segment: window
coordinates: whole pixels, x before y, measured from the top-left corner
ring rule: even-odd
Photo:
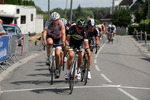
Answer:
[[[26,22],[26,16],[21,16],[21,24],[25,24]]]
[[[20,10],[18,8],[16,11],[16,14],[19,14],[20,12]]]
[[[33,14],[31,14],[31,21],[33,21]]]

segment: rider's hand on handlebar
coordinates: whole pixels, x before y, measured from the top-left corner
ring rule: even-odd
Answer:
[[[42,42],[43,46],[46,46],[48,44],[46,43],[48,42],[44,41]]]
[[[100,48],[100,47],[97,43],[96,45],[96,50],[99,50]]]

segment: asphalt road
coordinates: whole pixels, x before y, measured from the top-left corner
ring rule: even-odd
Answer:
[[[85,87],[82,82],[76,80],[74,91],[70,96],[68,86],[69,86],[68,82],[64,80],[65,71],[61,73],[61,77],[58,79],[54,79],[54,84],[50,86],[50,78],[48,68],[45,64],[46,54],[42,54],[30,60],[26,63],[22,65],[18,68],[12,73],[11,77],[1,83],[1,95],[0,100],[69,100],[67,99],[74,100],[130,100],[150,100],[150,58],[146,57],[138,47],[134,43],[128,36],[116,36],[113,44],[111,43],[107,43],[105,38],[101,42],[101,48],[96,55],[94,53],[92,56],[93,61],[91,71],[92,77],[91,81],[90,79]]]

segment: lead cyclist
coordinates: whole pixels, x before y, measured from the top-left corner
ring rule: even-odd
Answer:
[[[53,46],[49,45],[46,44],[65,44],[65,37],[66,39],[65,32],[65,28],[62,22],[59,20],[60,16],[57,12],[53,12],[51,15],[51,20],[49,20],[46,22],[43,34],[43,45],[46,45],[47,45],[47,58],[46,64],[49,65],[50,63],[50,54],[52,47]],[[55,55],[56,65],[55,78],[59,78],[60,74],[59,68],[60,66],[60,62],[61,58],[60,55],[62,48],[61,46],[57,46],[56,48]]]

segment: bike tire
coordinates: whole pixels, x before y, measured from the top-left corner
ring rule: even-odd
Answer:
[[[72,94],[73,89],[74,85],[75,74],[76,64],[77,64],[76,61],[73,61],[71,68],[70,76],[69,81],[70,94]]]
[[[54,63],[55,63],[54,59],[55,61],[54,56],[52,56],[52,60],[51,71],[51,86],[53,84],[54,72],[55,68],[54,70]]]
[[[85,69],[84,76],[84,85],[88,84],[87,83],[88,76],[89,66],[88,56],[89,55],[85,54],[85,58],[84,71]]]

